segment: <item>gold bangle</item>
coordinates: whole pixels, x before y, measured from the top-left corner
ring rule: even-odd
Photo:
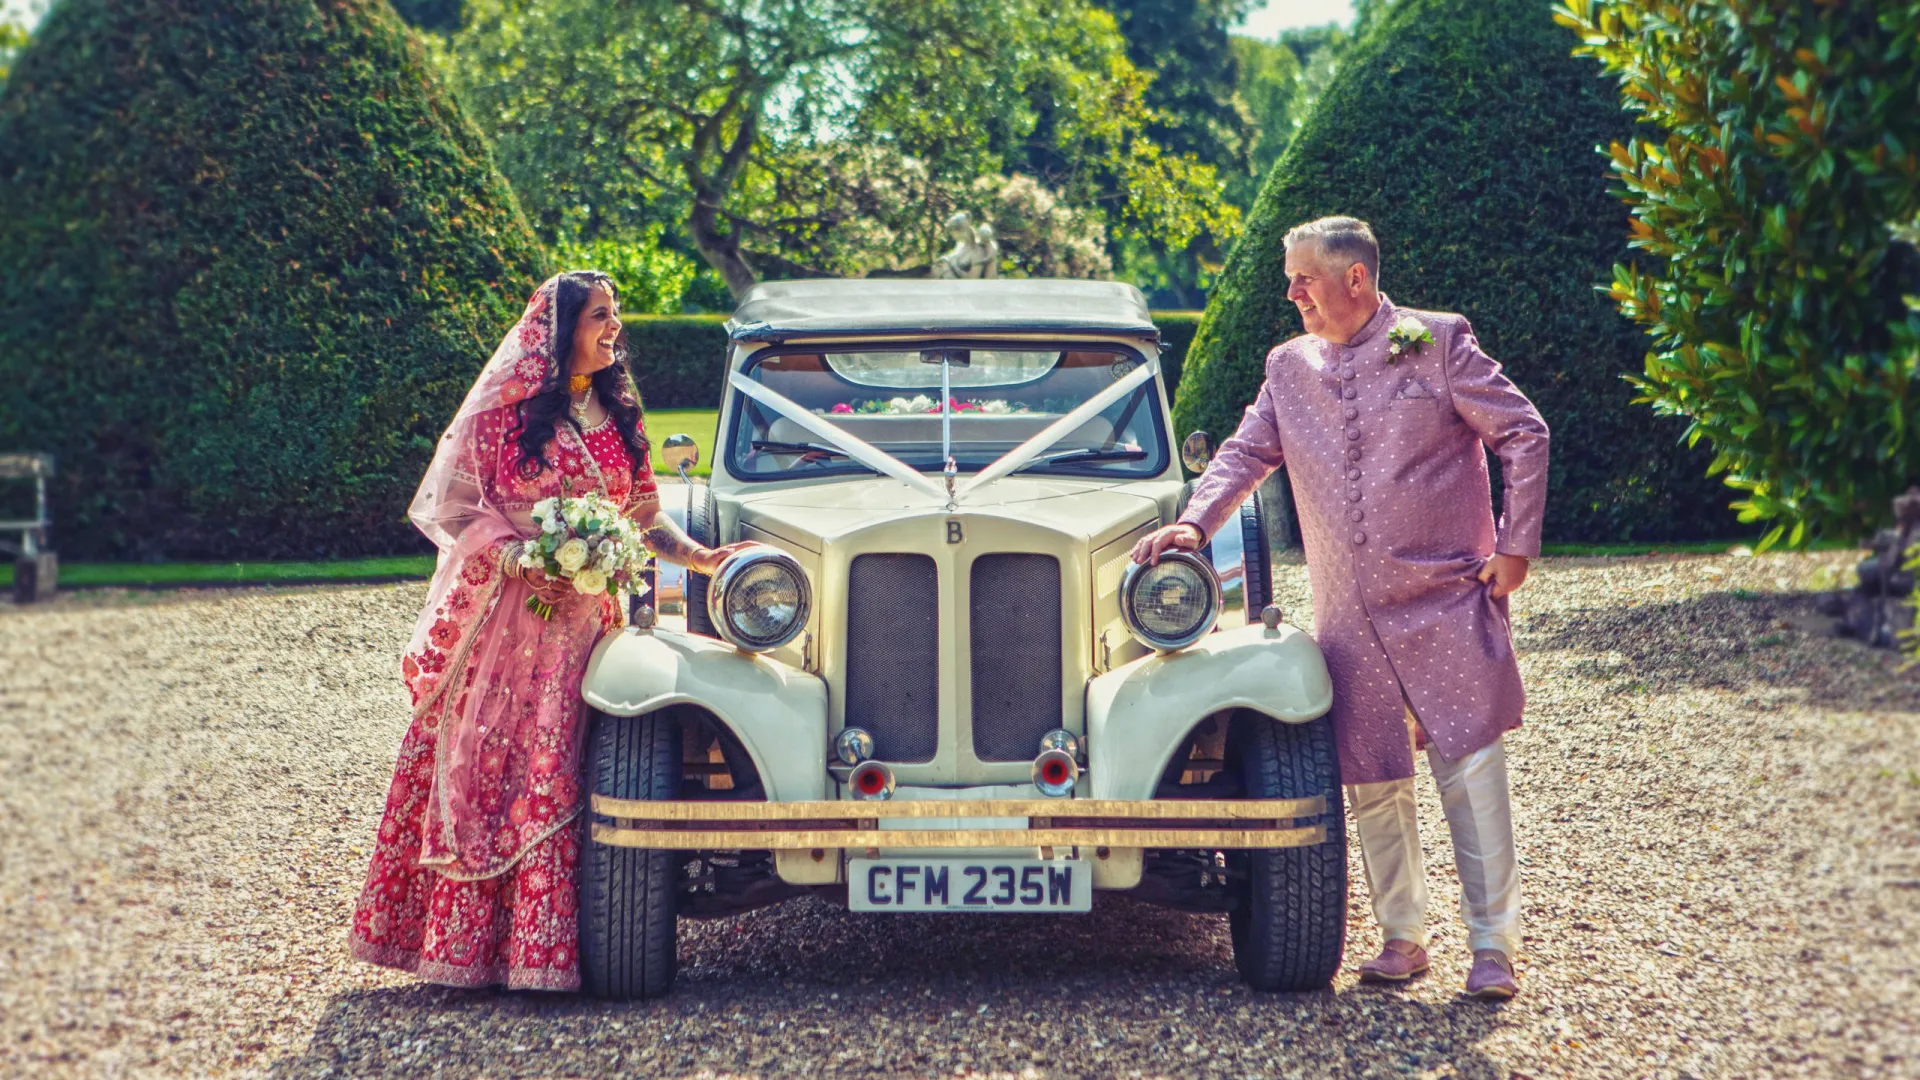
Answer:
[[[509,540],[502,545],[499,558],[499,568],[503,577],[524,580],[524,568],[519,565],[519,557],[523,542],[516,540]]]

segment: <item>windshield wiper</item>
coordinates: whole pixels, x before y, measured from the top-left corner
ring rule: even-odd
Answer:
[[[781,453],[803,453],[821,455],[832,457],[847,457],[844,452],[835,448],[816,443],[752,440],[751,449]]]
[[[1101,449],[1087,448],[1076,450],[1066,451],[1044,456],[1019,471],[1048,465],[1114,461],[1132,461],[1143,460],[1149,456],[1148,451],[1137,448],[1121,448]]]

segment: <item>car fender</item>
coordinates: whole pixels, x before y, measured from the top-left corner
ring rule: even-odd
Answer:
[[[649,630],[632,629],[606,635],[589,658],[581,694],[590,706],[613,716],[633,716],[682,703],[708,709],[738,738],[757,770],[769,801],[819,800],[827,797],[827,688],[821,678],[771,658],[742,652],[712,639],[657,627]]]
[[[1150,799],[1172,756],[1182,748],[1189,731],[1211,713],[1245,708],[1287,723],[1305,723],[1326,714],[1332,703],[1331,683],[1322,654],[1310,634],[1285,624],[1273,629],[1257,624],[1211,634],[1184,650],[1140,658],[1089,680],[1086,698],[1088,768],[1091,797],[1106,799]]]

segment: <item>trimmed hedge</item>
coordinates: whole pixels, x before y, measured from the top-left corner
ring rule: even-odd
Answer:
[[[449,416],[543,272],[541,252],[481,139],[434,76],[422,48],[383,0],[250,0],[184,5],[165,0],[64,0],[52,10],[0,98],[0,379],[0,448],[55,451],[61,467],[52,495],[58,549],[68,558],[333,558],[421,549],[403,511]]]
[[[1181,436],[1198,427],[1222,439],[1232,431],[1263,377],[1263,359],[1273,345],[1302,332],[1296,310],[1286,299],[1283,236],[1292,225],[1335,213],[1369,220],[1382,244],[1382,287],[1400,305],[1460,312],[1470,318],[1484,347],[1537,404],[1553,432],[1546,533],[1550,541],[1663,540],[1730,537],[1746,533],[1727,508],[1731,493],[1705,474],[1712,455],[1683,445],[1686,423],[1632,403],[1636,393],[1621,377],[1639,372],[1648,341],[1596,288],[1628,254],[1628,210],[1609,190],[1609,179],[1595,147],[1630,138],[1633,126],[1594,62],[1572,58],[1546,0],[1402,0],[1353,49],[1310,118],[1271,172],[1213,294],[1189,356],[1186,385],[1174,413]]]
[[[686,315],[682,316],[634,316],[626,322],[636,381],[646,407],[656,409],[719,408],[728,340],[723,329],[726,315]],[[1183,357],[1201,320],[1198,312],[1172,311],[1152,314],[1163,338],[1161,362],[1170,400],[1175,396],[1181,378]]]

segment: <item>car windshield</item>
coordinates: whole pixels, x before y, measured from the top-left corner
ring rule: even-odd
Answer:
[[[747,377],[924,472],[938,472],[942,466],[941,363],[949,365],[953,455],[961,472],[981,470],[1144,363],[1140,354],[1120,347],[1046,346],[1036,344],[1020,349],[949,346],[866,347],[859,352],[781,350],[760,354],[746,372]],[[1168,455],[1156,381],[1150,379],[1060,439],[1022,472],[1138,478],[1157,475],[1166,469]],[[737,391],[726,445],[730,472],[742,478],[782,478],[868,471],[795,422]]]

